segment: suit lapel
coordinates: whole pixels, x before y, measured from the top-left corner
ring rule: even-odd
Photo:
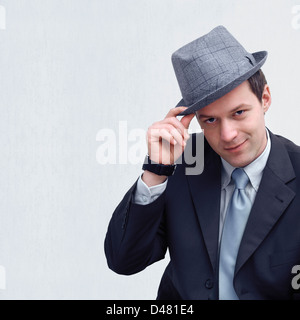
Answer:
[[[237,273],[243,265],[250,257],[265,238],[293,199],[295,194],[287,185],[287,183],[295,178],[295,174],[288,154],[284,146],[279,140],[279,139],[270,132],[271,144],[271,150],[263,175],[258,192],[249,217],[241,243],[237,259],[235,273]]]
[[[200,225],[212,267],[215,271],[217,265],[218,253],[219,224],[220,212],[221,179],[221,163],[220,158],[209,146],[205,140],[205,157],[204,170],[201,175],[186,175],[187,178],[194,205]]]
[[[235,274],[237,273],[244,264],[255,251],[268,234],[295,196],[294,192],[286,184],[295,178],[295,174],[288,154],[285,147],[276,136],[269,131],[271,140],[271,150],[263,175],[258,192],[249,217],[241,243],[237,258]],[[219,231],[220,208],[221,186],[221,161],[219,156],[213,151],[205,140],[205,159],[204,170],[201,175],[186,175],[192,198],[212,267],[216,271],[218,259]]]

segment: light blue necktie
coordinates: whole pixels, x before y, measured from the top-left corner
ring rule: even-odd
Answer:
[[[249,178],[243,169],[238,168],[233,171],[232,178],[235,184],[235,188],[230,202],[228,208],[223,229],[220,249],[219,272],[219,300],[238,300],[238,296],[237,296],[233,286],[233,280],[236,261],[239,247],[246,224],[252,205],[250,200],[244,190],[249,181]]]

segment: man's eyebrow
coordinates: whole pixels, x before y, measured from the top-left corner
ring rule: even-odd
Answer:
[[[229,111],[229,113],[233,113],[237,111],[242,108],[252,107],[250,105],[242,104],[240,104],[240,105],[236,107]],[[203,118],[215,118],[215,115],[214,115],[198,114],[197,116],[202,119]]]

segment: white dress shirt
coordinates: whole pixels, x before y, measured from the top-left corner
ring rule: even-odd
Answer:
[[[264,169],[268,159],[271,147],[271,142],[268,130],[266,130],[267,134],[267,144],[264,150],[261,155],[247,166],[243,168],[249,178],[249,181],[245,189],[245,192],[253,205],[262,177]],[[235,167],[231,166],[228,162],[221,158],[222,164],[221,190],[220,213],[220,225],[219,240],[220,240],[223,227],[228,206],[233,193],[235,188],[234,184],[231,180],[231,175]]]
[[[140,205],[146,205],[151,203],[155,201],[165,190],[167,185],[168,179],[166,179],[166,181],[161,184],[155,186],[149,187],[148,187],[142,179],[142,174],[141,174],[138,180],[137,185],[134,196],[133,197],[133,202]]]
[[[248,195],[253,205],[260,184],[264,169],[268,159],[271,148],[271,143],[268,130],[266,128],[267,136],[267,144],[261,155],[250,164],[243,168],[249,178],[249,182],[245,189],[246,194]],[[229,202],[234,190],[234,184],[231,180],[231,176],[232,172],[235,168],[222,158],[221,157],[222,164],[221,187],[220,212],[220,225],[219,240],[221,239],[221,235],[227,209]],[[133,198],[133,202],[140,205],[144,205],[149,204],[156,200],[164,191],[167,185],[168,179],[161,184],[149,188],[142,180],[141,175],[138,181],[136,190]]]

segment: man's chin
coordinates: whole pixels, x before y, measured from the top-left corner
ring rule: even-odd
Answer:
[[[223,159],[227,161],[231,166],[238,168],[242,168],[246,166],[252,162],[252,160],[248,158],[246,159],[242,155],[240,156],[225,157],[224,155]]]

